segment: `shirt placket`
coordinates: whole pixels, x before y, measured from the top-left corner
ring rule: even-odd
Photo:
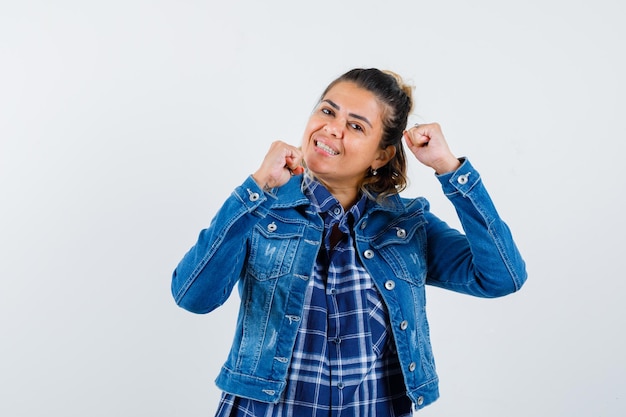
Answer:
[[[343,232],[339,226],[343,211],[338,205],[329,209],[327,213],[327,224],[325,240],[328,257],[328,267],[326,279],[325,291],[326,303],[328,311],[328,325],[327,329],[330,372],[331,397],[330,401],[334,415],[338,415],[337,411],[341,409],[343,404],[343,399],[342,392],[344,385],[342,370],[342,364],[341,313],[338,308],[339,304],[337,299],[338,295],[338,287],[337,275],[331,272],[333,263],[338,262],[337,257],[341,255],[337,250],[340,246],[345,245],[342,238],[340,242],[334,248],[333,235],[333,230],[338,230]]]

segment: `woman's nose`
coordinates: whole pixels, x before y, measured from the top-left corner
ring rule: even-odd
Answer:
[[[342,138],[343,136],[343,126],[345,125],[341,120],[337,119],[330,121],[325,125],[325,130],[331,135],[338,138]]]

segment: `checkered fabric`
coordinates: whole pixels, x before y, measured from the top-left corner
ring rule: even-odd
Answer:
[[[303,189],[314,207],[323,216],[325,224],[324,245],[318,256],[307,293],[303,315],[287,377],[286,389],[280,401],[275,404],[240,398],[224,392],[216,417],[246,416],[269,417],[289,416],[336,417],[395,417],[412,415],[412,404],[407,396],[391,333],[387,311],[371,278],[356,255],[352,229],[365,209],[367,199],[364,195],[346,214],[338,202],[321,183],[306,176]]]

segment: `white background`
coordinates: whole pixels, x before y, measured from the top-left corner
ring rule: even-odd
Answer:
[[[415,86],[417,121],[440,121],[453,151],[469,157],[480,171],[502,215],[509,224],[528,264],[529,280],[521,292],[498,300],[483,300],[429,288],[429,316],[441,384],[441,399],[418,414],[425,416],[625,416],[626,365],[624,285],[625,182],[623,146],[626,85],[624,6],[618,1],[529,0],[524,2],[482,1],[164,1],[0,1],[0,416],[213,416],[220,395],[212,382],[225,358],[232,338],[238,297],[210,315],[197,316],[176,307],[169,293],[171,271],[233,188],[256,169],[273,139],[299,144],[307,117],[327,83],[352,67],[375,67],[396,70]],[[424,195],[431,201],[434,212],[456,226],[455,216],[432,174],[412,160],[409,196]]]

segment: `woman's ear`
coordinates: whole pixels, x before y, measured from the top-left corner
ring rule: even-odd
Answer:
[[[396,154],[397,150],[394,145],[390,145],[383,149],[379,149],[377,158],[373,161],[372,168],[374,169],[378,169],[386,165]]]

